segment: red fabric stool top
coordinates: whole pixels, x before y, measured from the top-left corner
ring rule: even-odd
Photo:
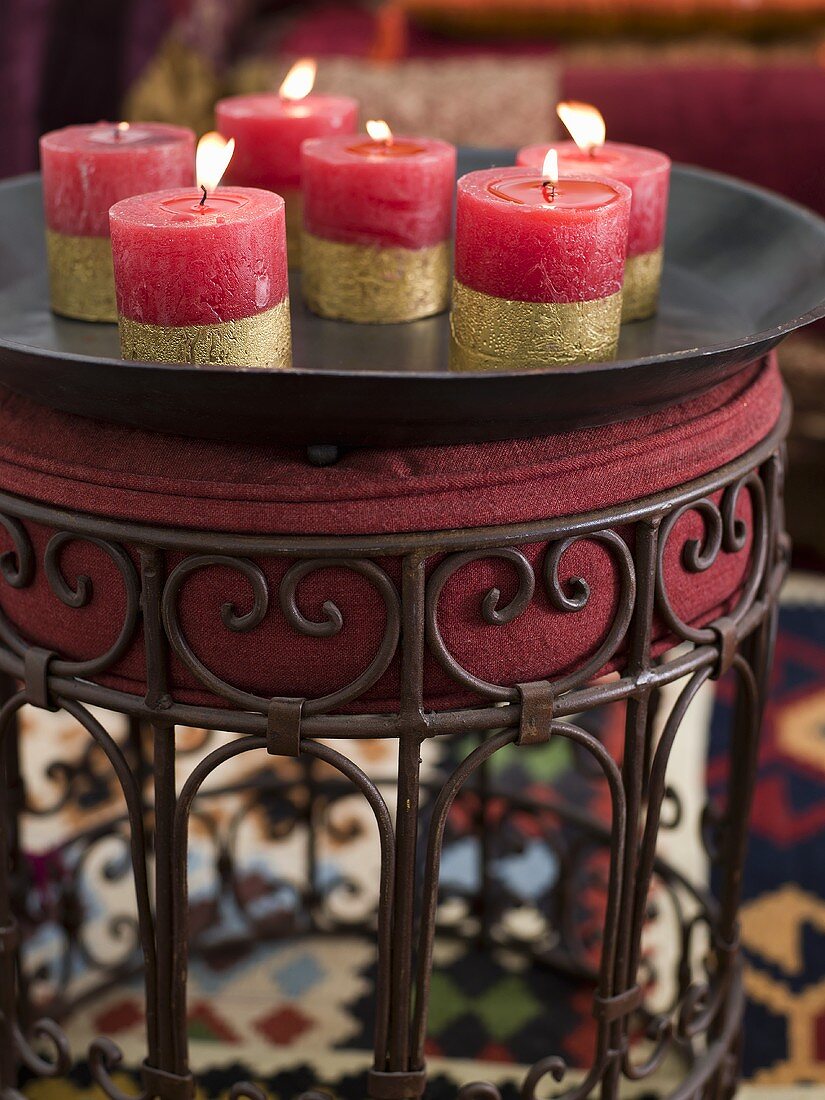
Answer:
[[[538,439],[446,447],[351,451],[332,467],[309,467],[301,449],[201,441],[149,433],[59,413],[0,390],[0,489],[50,505],[131,522],[222,532],[276,535],[348,535],[443,530],[541,520],[615,505],[689,482],[744,454],[772,431],[781,411],[781,383],[775,361],[770,357],[688,403],[627,422]],[[298,604],[306,618],[323,621],[322,603],[333,600],[345,624],[333,638],[311,638],[295,633],[274,598],[262,625],[247,634],[232,633],[221,623],[220,608],[228,599],[247,611],[251,598],[247,582],[237,572],[210,566],[190,575],[180,595],[180,620],[195,651],[223,679],[261,696],[319,697],[353,680],[369,663],[384,633],[384,604],[367,578],[335,566],[313,571],[299,585]],[[509,625],[491,627],[481,616],[481,599],[495,585],[504,604],[516,587],[512,567],[501,560],[479,561],[453,575],[442,592],[439,621],[446,644],[465,667],[489,682],[509,684],[559,676],[594,652],[612,620],[617,584],[614,565],[605,548],[582,541],[565,555],[563,574],[598,579],[581,613],[558,612],[538,589],[527,610]],[[67,580],[86,572],[92,579],[92,596],[85,608],[70,609],[52,592],[41,563],[29,587],[0,586],[3,611],[26,640],[82,660],[103,652],[117,637],[124,605],[123,584],[111,560],[99,548],[79,538],[64,544],[58,561]],[[702,533],[699,517],[688,514],[665,559],[671,599],[684,620],[702,623],[723,612],[735,595],[748,567],[748,549],[721,556],[711,570],[698,576],[684,572],[679,551],[688,536]],[[139,636],[117,665],[99,678],[101,683],[139,694],[145,691],[143,644]],[[426,667],[427,703],[436,708],[469,701],[432,659]],[[357,707],[382,711],[397,706],[398,658]],[[219,704],[176,659],[172,662],[172,693],[180,702]],[[259,558],[273,594],[290,560]],[[27,522],[39,564],[53,530]],[[380,562],[394,582],[400,577],[397,559]],[[535,563],[545,547],[521,547]],[[181,557],[170,552],[167,565],[171,569]],[[3,551],[12,544],[1,531]]]

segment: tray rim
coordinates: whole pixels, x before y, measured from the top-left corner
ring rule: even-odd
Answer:
[[[789,320],[739,339],[734,343],[724,343],[684,349],[660,355],[654,354],[635,358],[593,361],[536,368],[527,372],[515,370],[461,372],[397,371],[380,368],[361,371],[341,368],[318,368],[292,365],[282,368],[210,364],[162,363],[83,354],[48,349],[7,339],[0,332],[0,354],[23,355],[63,362],[76,362],[116,368],[139,369],[147,367],[169,373],[229,375],[279,376],[345,379],[355,383],[367,379],[374,381],[423,380],[440,383],[465,380],[494,384],[497,380],[530,377],[538,379],[548,376],[590,374],[597,370],[631,370],[656,363],[671,364],[723,356],[750,347],[766,350],[777,345],[785,336],[825,317],[825,297],[817,306]],[[681,174],[712,179],[735,191],[747,191],[809,223],[825,241],[825,219],[814,211],[769,189],[714,170],[673,162],[673,167]],[[35,171],[0,180],[0,191],[40,180],[41,173]],[[511,151],[492,149],[491,156]],[[475,152],[486,152],[473,146]]]

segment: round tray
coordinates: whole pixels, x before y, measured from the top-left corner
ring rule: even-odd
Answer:
[[[321,320],[303,309],[298,276],[291,289],[295,365],[289,369],[203,367],[133,363],[120,360],[116,326],[75,322],[55,317],[49,310],[39,178],[31,175],[0,184],[0,384],[62,410],[156,430],[203,437],[296,444],[392,445],[459,442],[522,437],[568,430],[625,418],[688,398],[731,375],[779,342],[786,333],[825,315],[825,220],[766,191],[714,173],[676,166],[673,173],[661,309],[656,319],[623,327],[617,360],[527,372],[450,373],[448,362],[449,325],[446,315],[406,325],[364,326]],[[513,162],[512,152],[461,151],[459,172]]]

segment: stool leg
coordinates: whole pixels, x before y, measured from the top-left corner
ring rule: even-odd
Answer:
[[[404,558],[402,569],[402,610],[401,711],[411,726],[399,740],[398,754],[397,810],[395,823],[393,884],[391,894],[382,905],[382,922],[391,921],[392,932],[388,997],[388,1029],[385,1058],[376,1050],[376,1062],[369,1079],[368,1092],[372,1097],[393,1096],[393,1100],[414,1100],[422,1094],[425,1078],[423,1052],[416,1051],[412,1031],[412,998],[417,886],[417,846],[419,821],[421,742],[414,725],[423,708],[423,684],[425,561],[418,553]]]
[[[649,733],[652,723],[650,690],[627,699],[622,764],[622,777],[626,803],[624,859],[620,869],[622,902],[614,970],[614,995],[625,993],[635,985],[636,977],[634,932],[636,911],[647,895],[647,885],[639,868],[639,830],[647,784],[645,763],[649,748]],[[636,565],[638,583],[637,602],[631,629],[630,670],[639,675],[649,669],[651,664],[651,642],[655,592],[655,571],[659,534],[658,525],[644,524],[637,530]],[[602,1100],[614,1100],[619,1094],[622,1066],[621,1054],[627,1041],[627,1017],[619,1016],[609,1027],[609,1049],[616,1053],[603,1079],[601,1090]]]
[[[401,743],[399,750],[399,772],[396,829],[396,873],[394,897],[394,935],[392,969],[392,1000],[389,1045],[389,1072],[402,1072],[409,1069],[410,1047],[410,1025],[416,872],[416,853],[419,801],[420,743],[416,740],[410,739]]]
[[[775,605],[758,631],[743,644],[741,654],[736,663],[740,680],[733,717],[729,756],[729,787],[723,821],[721,853],[722,879],[719,898],[720,908],[715,944],[719,979],[726,989],[726,1007],[738,994],[737,974],[739,955],[739,912],[753,798],[757,779],[760,736],[772,660],[777,607]],[[724,1065],[707,1096],[716,1100],[727,1100],[735,1094],[739,1070],[738,1043],[729,1053]],[[727,1011],[719,1011],[710,1031],[711,1040],[720,1038]]]
[[[742,996],[737,988],[736,973],[739,957],[739,912],[752,806],[758,771],[758,753],[773,661],[779,609],[777,583],[787,564],[788,552],[787,537],[784,532],[783,496],[784,456],[778,452],[766,462],[762,470],[768,509],[769,539],[769,557],[760,596],[767,605],[767,612],[760,626],[741,645],[737,663],[738,684],[729,751],[729,783],[720,848],[722,878],[716,948],[720,977],[727,986],[727,1010],[735,997]],[[724,1065],[706,1095],[713,1100],[729,1100],[736,1092],[740,1067],[741,1036],[737,1036]],[[710,1039],[719,1039],[728,1011],[720,1011],[710,1030]]]
[[[172,991],[172,960],[174,931],[173,910],[174,887],[172,857],[172,835],[175,806],[175,725],[157,723],[152,726],[154,749],[154,783],[155,919],[157,950],[157,1046],[155,1052],[150,1052],[151,1065],[170,1073],[178,1073],[180,1068],[176,1049],[176,1032],[178,1022],[171,1019]]]
[[[176,726],[171,721],[152,721],[154,806],[155,902],[154,926],[156,970],[154,983],[155,1004],[147,1004],[147,1022],[148,1058],[143,1072],[145,1099],[158,1096],[162,1100],[185,1100],[194,1095],[195,1085],[188,1067],[186,1006],[186,967],[179,964],[187,949],[186,914],[179,911],[186,904],[185,873],[176,862],[174,842],[177,804],[176,775]],[[140,554],[143,596],[142,600],[147,673],[147,703],[161,709],[168,698],[168,658],[166,638],[161,619],[161,602],[165,570],[164,554],[155,549],[141,549]]]

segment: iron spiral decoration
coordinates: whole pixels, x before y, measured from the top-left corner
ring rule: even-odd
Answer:
[[[576,614],[586,609],[591,598],[591,586],[585,577],[569,577],[562,580],[560,573],[565,557],[573,546],[584,544],[599,545],[607,551],[615,571],[615,590],[612,594],[617,610],[604,637],[590,656],[579,664],[574,672],[554,680],[554,690],[560,694],[589,680],[612,659],[626,634],[633,614],[636,584],[633,559],[626,542],[615,530],[606,529],[584,534],[573,534],[549,542],[545,549],[541,573],[550,607],[562,613]],[[482,561],[501,561],[511,569],[517,581],[516,591],[506,605],[501,606],[501,593],[499,587],[492,587],[482,596],[480,609],[483,621],[493,627],[509,626],[523,615],[534,599],[537,580],[533,565],[522,550],[512,547],[491,547],[483,550],[461,552],[447,556],[436,566],[428,580],[426,595],[426,630],[429,647],[443,669],[456,683],[481,696],[497,701],[515,701],[518,696],[512,687],[486,682],[465,668],[449,650],[439,625],[439,606],[442,593],[449,580],[464,569]]]
[[[651,1082],[668,1059],[684,1060],[686,1096],[702,1100],[727,1095],[736,1079],[742,985],[735,944],[738,877],[778,589],[788,560],[781,513],[782,456],[773,438],[759,451],[690,486],[589,515],[475,530],[348,538],[242,536],[126,526],[59,513],[46,537],[32,536],[33,508],[8,498],[0,506],[0,671],[5,701],[0,714],[0,804],[14,807],[15,821],[0,820],[0,935],[53,918],[24,897],[27,871],[16,818],[60,819],[94,796],[101,820],[72,841],[73,881],[58,882],[56,907],[66,914],[55,1007],[72,1007],[74,959],[106,982],[137,969],[145,979],[147,1057],[143,1084],[130,1093],[118,1085],[124,1054],[110,1038],[96,1038],[87,1051],[91,1076],[110,1100],[152,1100],[162,1073],[183,1093],[189,1088],[186,981],[189,952],[205,949],[207,939],[192,930],[187,861],[194,827],[201,832],[214,884],[200,899],[232,909],[232,925],[244,943],[271,935],[244,888],[243,832],[251,823],[266,844],[306,841],[301,874],[291,876],[273,860],[266,901],[287,888],[307,931],[354,931],[374,939],[377,960],[371,1086],[376,1097],[419,1089],[426,1048],[435,939],[446,901],[461,900],[473,920],[484,907],[493,942],[545,966],[558,962],[594,984],[595,1047],[583,1070],[549,1049],[520,1082],[521,1100],[616,1098],[622,1081]],[[263,648],[270,621],[319,655],[331,639],[354,638],[370,613],[372,646],[348,682],[298,702],[291,750],[271,740],[271,704],[285,701],[275,681],[271,698],[214,669],[208,645],[188,637],[184,597],[197,576],[209,571],[213,626]],[[76,615],[104,600],[115,578],[111,634],[92,658],[55,651],[41,667],[49,706],[73,718],[87,738],[76,758],[38,761],[38,792],[28,789],[12,750],[19,738],[18,712],[30,702],[31,639],[10,613],[35,585]],[[718,897],[666,859],[658,841],[699,816],[681,794],[670,762],[687,714],[706,683],[728,672],[738,700],[730,750],[748,775],[695,823],[722,879]],[[536,614],[574,625],[599,605],[601,632],[586,654],[533,686],[485,679],[451,648],[452,584],[505,649],[509,630],[524,630]],[[0,953],[0,1097],[17,1100],[16,1084],[4,1067],[11,1062],[40,1077],[63,1077],[71,1062],[58,1011],[23,1029],[13,1014],[39,976],[15,950]],[[534,905],[554,940],[508,932],[505,919],[521,901],[497,879],[495,815],[530,815],[537,839],[555,854],[560,877]],[[549,739],[574,751],[577,783],[599,784],[601,815],[561,796],[500,788],[497,769],[506,753],[541,753],[525,734],[531,705],[537,705]],[[723,613],[728,648],[722,662],[719,622],[692,622],[672,592],[671,562],[696,586],[733,557],[742,576]],[[103,927],[116,952],[107,955],[83,923],[82,883],[93,872],[116,882],[130,874],[136,900],[132,911],[111,913]],[[488,839],[479,846],[480,892],[441,881],[444,840],[480,824]],[[317,846],[322,836],[342,850],[358,841],[375,846],[375,883],[358,869],[321,884]],[[665,972],[644,956],[643,941],[653,908],[676,929],[677,949]],[[464,706],[437,707],[428,694],[433,671],[472,697]],[[144,654],[147,692],[113,686],[124,660]],[[615,704],[623,710],[615,742],[587,725],[591,711]],[[330,572],[360,578],[355,590],[369,589],[368,608],[335,596]],[[381,776],[371,775],[350,739],[385,741]],[[589,939],[575,904],[585,890],[599,895],[598,928]],[[499,1086],[479,1080],[461,1087],[460,1100],[501,1100]],[[230,1087],[231,1100],[265,1100],[262,1086],[241,1080]],[[399,699],[376,701],[372,688],[401,677]],[[193,702],[178,682],[181,666],[209,702]],[[124,732],[111,733],[105,707],[129,716]],[[346,818],[353,799],[363,800],[356,824]],[[661,980],[668,987],[660,1003],[648,994]],[[235,798],[230,810],[215,809],[224,794]],[[298,1100],[329,1100],[312,1089]],[[522,688],[539,686],[538,704]]]
[[[325,713],[355,700],[377,682],[387,669],[397,649],[400,630],[400,606],[398,592],[384,570],[374,562],[367,560],[334,558],[297,561],[287,570],[280,582],[279,595],[280,608],[287,622],[300,635],[319,639],[331,638],[340,633],[344,624],[342,613],[331,600],[323,603],[324,618],[321,622],[309,620],[300,610],[297,600],[298,589],[302,580],[311,573],[329,569],[349,570],[366,578],[381,598],[385,612],[384,632],[377,651],[368,665],[352,682],[321,697],[305,701],[305,713],[309,715]],[[270,609],[269,584],[259,564],[249,559],[213,554],[192,556],[178,564],[168,578],[162,600],[163,619],[172,648],[197,680],[212,692],[240,708],[265,713],[271,700],[240,689],[216,676],[197,655],[188,640],[180,621],[178,603],[187,578],[201,570],[219,568],[237,572],[248,582],[252,598],[250,609],[242,612],[230,602],[222,603],[219,616],[225,628],[236,633],[250,633],[262,625]]]

